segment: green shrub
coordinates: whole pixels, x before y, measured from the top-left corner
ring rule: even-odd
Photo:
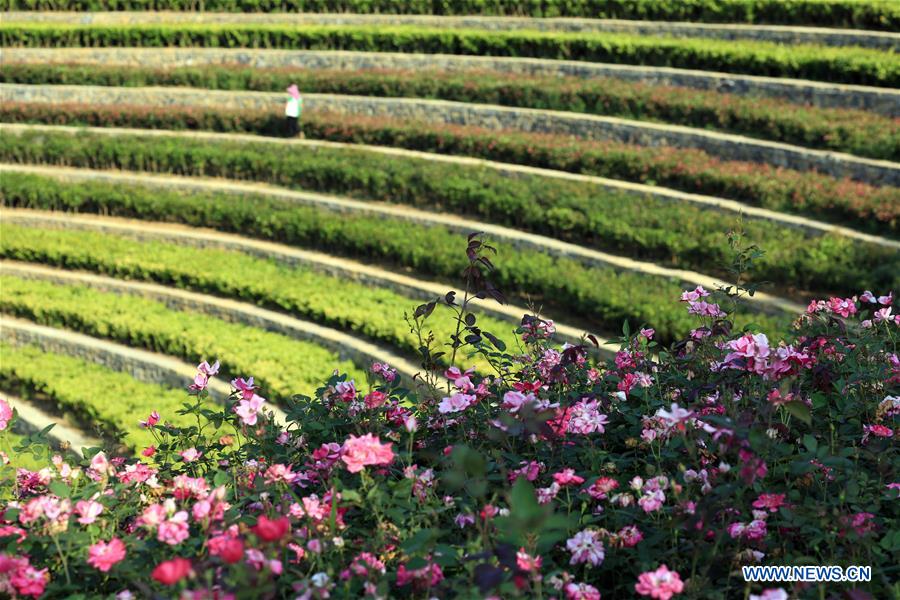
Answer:
[[[0,387],[27,399],[34,398],[40,403],[51,403],[59,412],[71,415],[84,430],[114,440],[127,436],[124,441],[132,448],[142,448],[155,442],[149,431],[139,426],[139,421],[146,420],[151,410],[157,410],[166,415],[166,419],[176,425],[196,424],[195,418],[179,416],[178,412],[186,402],[185,391],[138,381],[128,373],[118,372],[79,358],[48,352],[35,345],[13,346],[6,342],[0,342],[0,351],[4,359],[0,362]],[[4,297],[8,293],[4,287]]]
[[[112,10],[197,10],[239,12],[334,12],[463,15],[477,14],[546,17],[577,17],[715,22],[765,23],[893,30],[900,29],[900,7],[888,0],[406,0],[402,2],[395,0],[0,0],[0,10],[64,10],[87,11]]]
[[[813,172],[798,172],[755,163],[720,161],[699,150],[667,147],[648,148],[618,143],[574,139],[570,136],[496,131],[472,127],[411,122],[394,119],[322,113],[305,113],[303,126],[306,136],[339,142],[393,146],[422,151],[466,156],[665,186],[683,191],[733,199],[780,212],[800,214],[869,232],[895,237],[900,220],[900,188],[878,187],[846,179],[838,179]],[[54,124],[256,133],[266,135],[284,136],[283,116],[269,111],[238,111],[213,108],[125,106],[100,107],[77,104],[0,103],[0,114],[5,121]],[[17,136],[7,135],[0,139],[0,152],[7,161],[81,164],[62,139],[50,150],[43,141],[59,138],[43,131],[17,141]],[[261,143],[254,146],[256,153],[283,152],[281,146],[274,150]],[[154,170],[156,163],[141,156],[139,168]],[[102,165],[105,159],[92,156],[82,163]],[[253,160],[240,170],[254,172]],[[290,179],[279,178],[278,183],[289,186]],[[190,146],[190,140],[179,140],[176,144]],[[320,190],[315,184],[305,180],[304,185]],[[160,144],[152,138],[140,144]],[[383,161],[384,166],[391,165],[397,160]],[[117,143],[94,141],[103,146]],[[496,175],[489,170],[483,179]],[[229,145],[216,140],[217,147]],[[127,164],[138,164],[123,158]],[[117,134],[118,139],[131,139]]]
[[[0,24],[0,42],[3,46],[48,47],[84,46],[89,47],[190,47],[269,48],[403,52],[532,57],[712,70],[767,76],[803,78],[853,84],[900,87],[900,58],[890,52],[854,47],[830,47],[811,45],[780,45],[776,43],[644,36],[623,34],[516,31],[495,31],[406,27],[379,28],[346,26],[322,26],[151,24],[112,26],[70,24],[14,23]]]
[[[739,96],[672,86],[656,86],[607,78],[591,79],[508,75],[490,71],[430,72],[395,70],[354,71],[336,70],[305,70],[285,68],[251,69],[243,65],[161,68],[67,64],[38,64],[10,63],[0,65],[0,82],[37,85],[60,84],[118,86],[187,86],[207,89],[281,91],[293,82],[306,92],[385,97],[414,97],[588,113],[714,129],[804,146],[847,152],[867,157],[896,160],[900,157],[900,126],[898,120],[859,110],[826,109],[800,105],[783,100]]]
[[[540,177],[499,178],[490,170],[405,158],[385,162],[383,156],[363,151],[322,148],[287,153],[283,147],[262,144],[224,143],[214,145],[198,141],[130,137],[80,136],[71,144],[69,138],[40,135],[17,139],[13,135],[0,142],[0,155],[7,160],[44,162],[96,168],[117,168],[266,181],[291,187],[460,214],[654,262],[729,277],[726,267],[732,255],[725,232],[740,226],[746,238],[769,250],[750,275],[751,281],[769,281],[790,292],[805,290],[850,293],[860,285],[872,289],[892,286],[900,269],[898,252],[835,235],[811,236],[800,230],[759,220],[740,222],[738,215],[681,203],[606,191],[602,187]],[[1,184],[6,201],[38,206],[52,205],[50,199],[60,197],[65,208],[118,195],[110,183],[59,184],[33,175],[6,173]],[[129,205],[135,202],[117,197],[116,204]]]
[[[269,399],[282,402],[298,391],[310,394],[336,368],[360,380],[364,380],[363,372],[347,361],[341,361],[335,353],[314,344],[241,324],[231,323],[200,313],[171,310],[160,302],[136,296],[104,292],[82,285],[62,285],[49,282],[0,275],[3,291],[0,302],[3,312],[31,320],[40,324],[71,329],[87,334],[178,357],[191,362],[220,360],[224,374],[233,377],[247,376],[252,373]]]
[[[418,353],[419,343],[402,317],[423,301],[387,289],[372,287],[354,280],[322,273],[303,267],[291,267],[230,250],[175,245],[170,242],[137,240],[111,234],[74,230],[45,229],[5,224],[0,242],[0,256],[10,259],[42,263],[69,269],[87,270],[119,278],[148,281],[233,298],[278,310],[388,344],[407,354]],[[478,318],[480,325],[513,348],[515,324],[481,314]],[[450,313],[437,310],[429,322],[437,337],[444,339],[454,332],[455,324]]]
[[[339,213],[269,197],[241,195],[197,194],[118,184],[91,184],[87,186],[47,179],[41,182],[39,191],[2,198],[6,205],[85,212],[180,223],[223,230],[404,268],[456,282],[466,265],[465,255],[458,251],[461,235],[440,227],[411,226],[406,220]],[[653,321],[660,336],[666,340],[689,330],[693,321],[678,303],[667,299],[677,297],[682,289],[680,283],[666,278],[585,265],[578,261],[532,250],[517,250],[506,244],[495,244],[504,250],[505,261],[495,273],[496,282],[505,292],[541,307],[566,311],[568,321],[582,319],[604,331],[617,331],[623,319],[641,323]],[[784,326],[787,319],[756,315],[753,321],[770,323],[773,329]]]

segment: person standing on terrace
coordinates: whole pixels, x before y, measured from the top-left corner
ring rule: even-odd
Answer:
[[[303,100],[296,84],[293,84],[286,90],[290,96],[285,106],[286,128],[288,137],[296,137],[300,133],[299,124],[299,120],[302,112],[303,104]]]

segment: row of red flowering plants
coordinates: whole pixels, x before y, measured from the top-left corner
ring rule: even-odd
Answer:
[[[197,426],[175,427],[149,407],[145,426],[157,441],[127,457],[89,449],[79,458],[56,453],[38,472],[5,466],[0,527],[0,593],[15,597],[303,598],[655,598],[886,598],[900,591],[896,558],[900,545],[900,479],[897,448],[900,408],[900,365],[896,345],[900,331],[891,293],[815,301],[797,321],[789,339],[777,342],[756,331],[733,331],[728,313],[738,308],[741,288],[687,290],[680,299],[699,322],[687,339],[662,349],[650,328],[624,329],[621,350],[605,363],[594,355],[590,335],[582,345],[553,345],[553,322],[525,315],[517,349],[508,348],[478,325],[468,308],[472,295],[503,298],[489,283],[487,247],[472,239],[465,297],[450,295],[417,308],[407,320],[421,338],[422,375],[404,382],[389,365],[373,364],[365,383],[337,373],[311,397],[296,396],[285,406],[286,420],[278,423],[252,378],[233,378],[233,394],[220,409],[209,409],[207,386],[219,365],[202,362],[182,412],[197,416]],[[746,583],[741,565],[870,565],[870,583]],[[456,332],[445,345],[428,335],[428,319],[435,310],[453,310],[458,319]],[[476,359],[488,369],[435,368],[440,360],[462,365]],[[0,430],[16,418],[5,403],[0,406]]]
[[[440,124],[371,116],[306,111],[301,126],[306,138],[348,143],[386,146],[469,157],[669,187],[677,190],[731,199],[772,210],[808,216],[881,235],[896,236],[900,214],[897,187],[875,186],[845,178],[839,179],[813,171],[796,171],[759,163],[720,160],[698,149],[673,147],[644,147],[605,140],[586,140],[559,134],[491,130],[467,125]],[[100,127],[122,127],[147,129],[198,130],[284,136],[284,118],[279,112],[208,107],[180,107],[129,105],[108,106],[77,103],[55,104],[0,102],[0,116],[3,122]]]
[[[97,85],[123,87],[156,86],[187,86],[202,89],[280,91],[294,83],[306,93],[318,93],[401,98],[428,98],[614,116],[643,120],[655,120],[691,127],[712,128],[764,139],[891,160],[900,159],[900,120],[860,110],[819,108],[777,99],[741,96],[713,91],[632,82],[606,78],[583,79],[571,77],[506,74],[489,70],[427,71],[386,68],[374,70],[316,70],[280,67],[247,67],[238,63],[201,66],[142,67],[115,65],[12,63],[0,64],[0,82],[39,85]]]

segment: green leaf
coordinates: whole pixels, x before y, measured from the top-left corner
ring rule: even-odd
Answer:
[[[417,570],[425,568],[428,566],[428,562],[422,557],[414,557],[406,563],[406,568],[412,570]]]
[[[827,407],[827,399],[823,393],[817,392],[811,395],[811,401],[814,409],[823,409]]]
[[[227,472],[223,471],[217,471],[213,479],[214,484],[216,487],[224,485],[229,482],[231,478]]]
[[[488,339],[499,351],[504,352],[507,348],[505,343],[501,340],[492,334],[486,331],[482,331],[482,335]]]
[[[55,495],[61,498],[68,498],[70,495],[70,490],[69,486],[60,480],[52,480],[48,487],[50,491]]]
[[[790,414],[796,418],[799,419],[808,425],[811,425],[811,413],[809,408],[804,402],[794,401],[784,405],[785,410]]]
[[[519,477],[514,484],[510,496],[510,508],[512,513],[524,520],[531,520],[535,515],[540,515],[543,511],[537,500],[533,485],[523,477]]]
[[[362,498],[360,494],[357,490],[343,490],[341,493],[341,497],[343,501],[357,503],[362,503]]]
[[[431,545],[431,542],[437,537],[438,531],[431,529],[422,529],[417,532],[410,538],[404,541],[401,545],[403,551],[410,554],[415,553],[424,548]]]
[[[803,437],[803,443],[809,452],[815,454],[817,450],[818,446],[817,442],[814,436],[810,434],[805,434]]]

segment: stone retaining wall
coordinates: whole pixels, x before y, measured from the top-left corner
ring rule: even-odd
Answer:
[[[876,87],[683,69],[526,58],[492,57],[434,54],[378,53],[346,51],[311,51],[199,48],[5,48],[0,55],[4,62],[59,63],[75,62],[88,64],[169,67],[217,64],[238,64],[260,68],[335,69],[356,71],[366,69],[398,69],[443,71],[488,70],[500,73],[558,77],[611,78],[653,85],[685,87],[746,96],[769,97],[822,108],[840,108],[866,110],[900,119],[900,90]]]
[[[900,185],[900,163],[863,158],[841,153],[808,149],[797,146],[685,127],[574,113],[433,100],[382,98],[307,93],[304,100],[309,111],[323,110],[354,115],[381,116],[407,120],[475,126],[489,129],[572,135],[586,139],[615,141],[646,146],[669,146],[699,148],[720,159],[756,162],[797,170],[813,170],[840,178],[847,177],[875,185]],[[0,97],[7,101],[54,103],[67,102],[103,105],[198,106],[280,111],[285,96],[279,93],[198,90],[186,88],[116,88],[93,86],[36,86],[4,83],[0,88]]]
[[[45,351],[72,356],[101,365],[115,371],[127,373],[139,381],[175,388],[185,388],[193,379],[196,369],[173,358],[136,349],[70,331],[43,326],[24,320],[3,316],[0,320],[0,338],[15,346],[30,344],[37,345]],[[220,402],[230,394],[230,386],[223,381],[213,379],[210,384],[211,395]]]
[[[770,42],[785,44],[815,44],[831,46],[857,46],[895,50],[900,48],[900,34],[880,31],[810,27],[605,19],[461,16],[349,14],[219,13],[172,12],[149,12],[92,12],[88,13],[44,12],[10,12],[5,15],[5,21],[49,22],[73,24],[116,25],[161,23],[254,25],[259,24],[295,26],[313,25],[358,26],[414,26],[424,28],[459,28],[498,31],[533,30],[552,32],[621,33],[636,35],[683,37]]]
[[[0,393],[0,398],[4,398],[17,412],[16,430],[27,435],[41,431],[52,424],[54,426],[46,435],[47,439],[57,445],[65,445],[80,458],[82,448],[102,447],[102,441],[86,434],[78,429],[75,425],[68,422],[65,415],[53,414],[48,413],[36,404],[8,394]]]
[[[36,345],[45,351],[72,356],[103,366],[112,370],[127,373],[139,381],[157,384],[178,389],[186,389],[186,384],[193,380],[196,372],[195,368],[174,358],[137,349],[67,330],[51,328],[25,320],[0,316],[0,339],[14,346],[29,344]],[[223,380],[214,378],[209,381],[208,389],[213,400],[221,402],[231,394],[231,386]],[[269,404],[265,407],[274,413],[275,421],[282,424],[286,422],[286,414],[279,408]]]

